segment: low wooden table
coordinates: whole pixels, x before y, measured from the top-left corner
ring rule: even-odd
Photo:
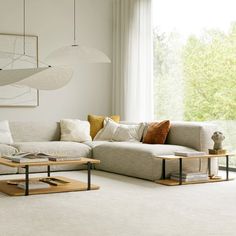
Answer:
[[[201,156],[197,156],[187,157],[182,156],[168,155],[159,156],[156,158],[162,159],[162,177],[160,180],[156,180],[155,182],[161,184],[171,186],[173,186],[185,184],[207,183],[226,181],[231,180],[234,178],[229,178],[229,157],[231,156],[235,156],[235,154],[225,153],[227,154],[210,154]],[[208,172],[209,178],[208,180],[200,181],[183,182],[182,175],[183,171],[182,166],[183,159],[185,161],[192,159],[208,159]],[[214,158],[226,158],[226,178],[211,178],[211,159]],[[166,179],[166,161],[170,161],[168,160],[179,160],[179,172],[180,178],[179,176],[179,181],[168,179]]]
[[[85,158],[81,157],[79,160],[67,161],[55,161],[39,162],[17,163],[11,161],[0,157],[0,165],[4,165],[9,167],[25,168],[25,179],[24,177],[25,185],[25,190],[19,188],[15,185],[8,184],[8,181],[23,181],[18,179],[12,180],[0,180],[0,191],[9,195],[14,196],[19,196],[33,194],[55,193],[62,192],[79,191],[92,190],[99,189],[99,186],[93,185],[91,183],[91,168],[93,164],[99,164],[100,160]],[[29,180],[38,180],[41,178],[29,178],[30,171],[30,167],[35,166],[47,166],[47,176],[50,177],[50,166],[55,165],[64,165],[67,164],[87,165],[87,184],[80,181],[67,178],[63,177],[56,176],[54,177],[70,182],[62,186],[50,186],[49,188],[41,189],[35,189],[29,190]]]

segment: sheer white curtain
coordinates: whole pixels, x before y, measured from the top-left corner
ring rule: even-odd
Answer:
[[[113,114],[120,114],[123,120],[136,121],[149,121],[153,119],[153,73],[152,66],[153,68],[152,39],[152,31],[151,0],[114,0],[114,9],[113,42],[114,45],[113,52]]]

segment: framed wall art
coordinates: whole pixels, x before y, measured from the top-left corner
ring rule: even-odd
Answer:
[[[38,56],[38,36],[30,35],[25,36],[16,34],[10,34],[0,33],[0,69],[14,69],[29,68],[33,68],[37,67],[39,63]],[[0,86],[0,107],[34,107],[39,106],[39,90],[15,84],[11,84],[13,85]],[[24,55],[24,46],[25,48],[25,53],[27,56]]]

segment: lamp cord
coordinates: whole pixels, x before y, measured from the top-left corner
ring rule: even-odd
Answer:
[[[26,21],[26,9],[25,0],[23,0],[23,53],[25,56],[26,52],[25,46],[26,40],[26,32],[25,27],[26,29],[25,25]]]
[[[26,55],[26,0],[23,0],[23,55],[21,54],[13,53],[13,55],[17,55],[17,57],[16,58],[12,57],[12,61],[0,68],[0,71],[6,68],[10,65],[11,65],[15,62],[19,60],[21,60],[22,57],[25,56],[31,59],[34,59],[35,57],[28,55]],[[36,39],[37,49],[37,53],[36,58],[37,56],[36,65],[38,69],[39,67],[39,62],[42,64],[47,65],[45,66],[50,67],[52,66],[48,64],[41,61],[39,61],[38,57],[38,36]],[[33,64],[33,63],[25,59],[21,61],[25,61],[30,63]]]
[[[74,11],[74,47],[76,44],[76,0],[74,0],[74,7],[73,5],[74,9],[73,8]]]

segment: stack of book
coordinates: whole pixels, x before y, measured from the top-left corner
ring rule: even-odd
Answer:
[[[48,157],[50,161],[77,161],[81,159],[80,157],[76,156],[51,156],[49,157]]]
[[[207,173],[199,172],[194,173],[188,172],[190,173],[184,172],[182,174],[182,181],[184,182],[201,181],[207,181],[208,179],[208,175]],[[170,175],[170,179],[179,181],[180,175],[180,173],[173,173]]]
[[[79,156],[54,156],[44,153],[33,153],[27,152],[23,153],[22,151],[11,156],[4,156],[3,158],[10,160],[13,162],[19,163],[38,162],[57,161],[77,161],[81,159]]]
[[[205,152],[201,152],[193,151],[191,152],[174,152],[175,156],[191,157],[195,157],[207,155],[206,154]]]

